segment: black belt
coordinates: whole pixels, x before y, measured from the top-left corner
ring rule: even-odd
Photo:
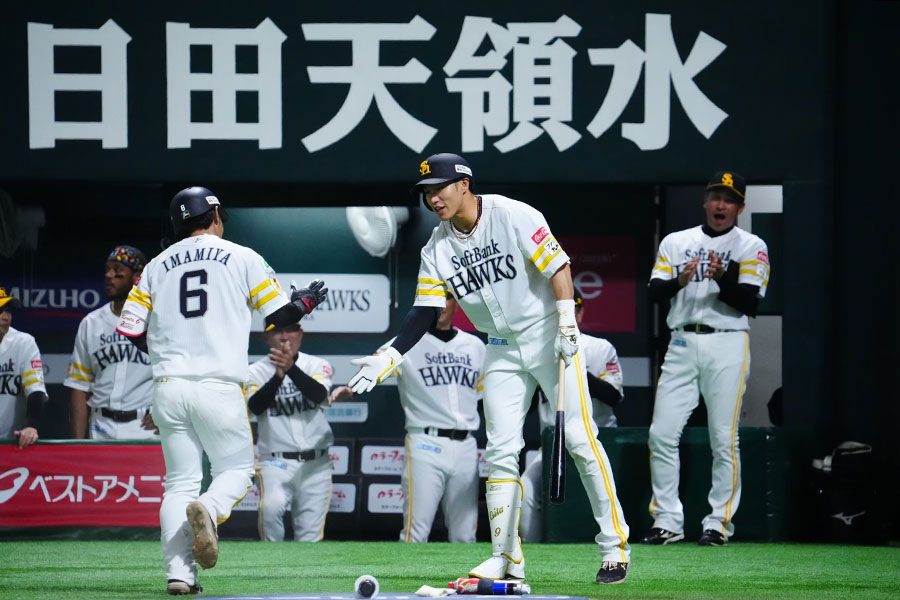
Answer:
[[[298,452],[275,452],[271,453],[271,457],[293,460],[308,461],[313,460],[327,454],[328,450],[326,449],[314,449]]]
[[[111,419],[117,422],[129,422],[138,418],[138,410],[126,411],[116,411],[105,408],[101,408],[100,411],[103,416]]]
[[[678,331],[690,332],[700,334],[705,334],[721,332],[734,332],[740,330],[728,329],[717,329],[703,324],[691,323],[692,324],[687,324],[682,327],[677,328]]]
[[[432,427],[427,427],[423,429],[426,434],[449,438],[458,441],[464,440],[468,438],[470,434],[470,430],[439,429]]]

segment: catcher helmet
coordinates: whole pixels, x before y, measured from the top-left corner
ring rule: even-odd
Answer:
[[[456,154],[448,153],[438,153],[430,156],[419,164],[419,180],[412,190],[420,196],[423,204],[430,210],[432,210],[422,192],[421,186],[428,185],[453,182],[465,178],[473,179],[473,172],[468,162],[462,157]]]
[[[188,226],[188,222],[208,212],[218,206],[220,217],[225,221],[225,215],[220,202],[213,192],[205,187],[193,186],[180,191],[171,199],[169,210],[172,223],[176,235],[182,238]]]

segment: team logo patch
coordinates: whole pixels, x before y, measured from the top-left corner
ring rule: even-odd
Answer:
[[[767,265],[769,265],[769,259],[766,253],[762,251],[759,251],[757,255],[757,259]]]
[[[613,373],[617,373],[620,371],[619,364],[615,362],[607,362],[606,365],[606,371],[609,372]]]
[[[322,370],[325,375],[329,377],[333,375],[333,369],[328,365],[324,365]]]
[[[728,173],[724,173],[721,180],[722,185],[734,188],[734,182],[732,174]]]
[[[543,226],[533,234],[531,238],[536,244],[540,244],[549,234],[547,228]]]
[[[31,363],[31,367],[34,369],[42,369],[42,361],[40,360],[32,360]]]
[[[184,204],[181,204],[180,207],[182,215],[182,219],[185,220],[189,219],[191,216],[191,214],[189,210],[187,210]]]
[[[472,172],[470,168],[464,165],[456,164],[455,167],[455,171],[458,173],[466,174],[467,175],[472,176]]]
[[[207,196],[205,199],[209,205],[220,205],[220,203],[216,196]]]
[[[420,177],[431,173],[430,165],[429,165],[427,160],[420,162],[419,173]]]

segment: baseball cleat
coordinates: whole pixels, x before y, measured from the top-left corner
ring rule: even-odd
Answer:
[[[205,506],[200,501],[194,501],[187,505],[186,514],[194,535],[192,550],[195,561],[204,569],[213,568],[216,564],[218,556],[218,541],[216,531],[211,517]]]
[[[727,540],[723,534],[713,529],[706,529],[698,541],[698,545],[703,546],[723,546],[727,545]]]
[[[630,564],[626,562],[603,561],[601,567],[596,576],[596,583],[601,584],[619,584],[624,582],[627,576],[627,572]]]
[[[677,542],[684,539],[684,533],[677,533],[657,527],[653,527],[650,531],[648,535],[641,540],[641,543],[651,545],[665,545]]]
[[[197,594],[203,591],[203,588],[198,584],[189,584],[181,580],[173,579],[169,579],[167,583],[166,592],[170,595],[192,595]]]
[[[510,561],[503,556],[495,556],[490,558],[471,570],[468,575],[482,579],[486,579],[516,581],[525,581],[525,561],[524,557],[517,563]]]

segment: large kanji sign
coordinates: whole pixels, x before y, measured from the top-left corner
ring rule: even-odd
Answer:
[[[0,445],[0,527],[91,526],[159,527],[159,506],[162,500],[165,469],[161,447],[157,445],[123,446],[117,445],[38,445],[21,450],[15,445]]]

